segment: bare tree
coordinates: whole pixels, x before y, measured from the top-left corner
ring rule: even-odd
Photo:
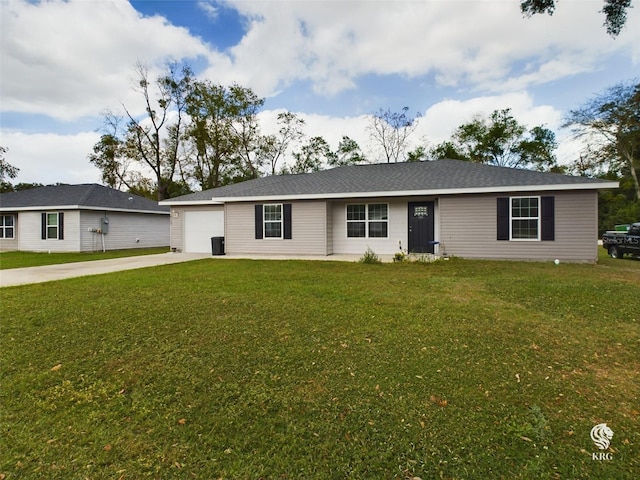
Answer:
[[[270,168],[270,175],[276,175],[278,163],[284,159],[288,150],[292,143],[298,141],[304,136],[302,128],[305,124],[305,120],[290,112],[279,113],[277,117],[280,128],[277,135],[269,135],[262,137],[260,148],[260,154],[261,158]]]
[[[409,107],[403,107],[402,112],[393,112],[389,109],[385,110],[381,109],[370,116],[370,124],[368,128],[371,138],[374,142],[382,151],[387,162],[400,162],[405,160],[409,136],[416,130],[419,113],[414,118],[408,115]]]

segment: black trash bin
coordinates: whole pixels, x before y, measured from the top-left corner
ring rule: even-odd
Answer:
[[[224,237],[211,237],[212,255],[223,255],[225,254],[224,247]]]

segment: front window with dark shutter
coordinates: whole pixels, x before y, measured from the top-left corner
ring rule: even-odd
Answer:
[[[517,197],[505,197],[497,199],[497,240],[530,241],[553,241],[555,237],[555,223],[554,219],[555,211],[554,197],[524,196]]]
[[[287,203],[283,204],[255,204],[255,239],[280,239],[289,240],[293,238],[292,227],[292,204]]]
[[[540,217],[539,197],[513,197],[511,200],[511,240],[539,240],[540,227],[539,229]]]
[[[265,204],[263,216],[264,222],[264,238],[282,238],[282,218],[283,220],[282,211],[282,204]]]

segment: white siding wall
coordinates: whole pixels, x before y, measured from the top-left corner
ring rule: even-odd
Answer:
[[[225,251],[229,254],[323,255],[327,255],[327,207],[325,201],[298,201],[296,202],[284,202],[292,204],[292,239],[255,239],[255,203],[230,203],[226,205],[225,216]]]
[[[597,191],[579,191],[577,192],[542,192],[511,194],[511,196],[526,196],[549,195],[555,197],[555,241],[497,241],[497,197],[506,195],[473,195],[445,196],[440,198],[441,253],[443,248],[447,254],[469,258],[513,259],[548,260],[557,258],[561,260],[595,262],[597,258]]]
[[[106,216],[109,220],[109,231],[104,236],[104,245],[106,250],[112,250],[136,248],[160,247],[169,245],[169,214],[150,214],[103,211],[96,211],[82,210],[80,218],[81,251],[97,251],[102,250],[102,234],[87,231],[91,228],[96,229],[101,228],[101,219]],[[65,215],[65,238],[66,236],[66,213]]]
[[[64,240],[50,239],[43,240],[41,237],[41,217],[42,211],[27,211],[19,212],[18,227],[19,249],[25,251],[80,252],[79,227],[80,213],[76,210],[64,211]]]

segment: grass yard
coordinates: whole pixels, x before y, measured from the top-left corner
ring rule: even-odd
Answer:
[[[0,270],[67,263],[100,260],[115,258],[165,253],[169,252],[169,247],[155,247],[153,248],[127,249],[121,250],[112,250],[104,252],[57,252],[53,253],[41,252],[32,252],[14,251],[0,252]]]
[[[358,263],[205,259],[192,262],[1,290],[0,351],[0,479],[173,479],[346,479],[494,479],[640,479],[640,261],[604,259],[599,265],[468,261],[457,259],[433,263],[366,265]],[[600,452],[588,436],[593,426],[605,422],[614,432],[607,460],[594,460],[591,454]]]

